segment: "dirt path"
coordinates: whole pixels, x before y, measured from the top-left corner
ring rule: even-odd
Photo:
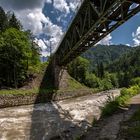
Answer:
[[[94,118],[98,118],[100,115],[101,111],[100,109],[110,97],[117,96],[120,94],[120,90],[111,90],[113,91],[104,92],[93,95],[90,95],[72,99],[56,102],[52,102],[45,104],[30,105],[26,106],[14,107],[2,109],[0,109],[0,140],[55,140],[73,140],[76,136],[81,134],[81,133],[86,131],[88,127],[90,127]]]
[[[134,113],[140,108],[140,94],[132,98],[130,102],[130,106],[128,110],[122,110],[122,111],[102,120],[101,120],[91,128],[89,130],[83,138],[80,139],[82,140],[121,140],[121,138],[117,136],[119,136],[119,134],[121,125],[120,124],[125,121],[126,121],[131,118]]]

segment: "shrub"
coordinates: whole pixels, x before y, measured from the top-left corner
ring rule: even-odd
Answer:
[[[112,88],[113,88],[113,86],[110,80],[108,79],[103,79],[101,82],[100,88],[103,90],[108,90]]]
[[[100,84],[100,79],[99,78],[95,76],[95,74],[90,73],[92,74],[88,73],[86,75],[85,81],[85,85],[89,86],[87,87],[95,88],[99,88]]]
[[[118,107],[118,103],[115,99],[115,101],[108,102],[104,108],[102,110],[102,116],[109,116],[110,115],[116,111]]]
[[[133,86],[129,88],[123,88],[121,91],[120,97],[119,95],[114,101],[108,102],[102,110],[102,115],[105,116],[111,115],[113,113],[121,106],[126,106],[126,105],[130,98],[140,93],[140,87],[138,85],[134,85],[136,86]]]
[[[136,85],[140,86],[140,77],[136,77],[138,78],[133,78],[130,83],[132,85]]]
[[[129,87],[131,88],[123,88],[121,91],[121,96],[124,96],[129,95],[131,97],[137,95],[140,91],[140,87],[137,85],[133,86]]]
[[[112,73],[113,74],[109,74],[110,79],[113,86],[114,87],[119,87],[118,79],[116,74]]]

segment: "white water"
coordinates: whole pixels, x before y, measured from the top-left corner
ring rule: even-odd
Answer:
[[[91,124],[93,120],[93,118],[99,118],[100,116],[101,111],[100,109],[105,103],[108,99],[110,95],[117,96],[120,94],[120,90],[113,90],[108,92],[94,95],[89,95],[72,99],[62,101],[43,104],[23,106],[10,108],[0,109],[0,140],[32,140],[30,139],[39,140],[44,140],[42,139],[48,140],[52,137],[54,136],[63,134],[63,132],[68,133],[64,135],[71,135],[73,136],[78,135],[82,132],[86,130]]]

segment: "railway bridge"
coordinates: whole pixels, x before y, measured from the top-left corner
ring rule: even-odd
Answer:
[[[121,25],[140,11],[140,0],[83,0],[81,5],[78,10],[75,17],[71,23],[67,31],[60,42],[59,46],[54,55],[53,56],[51,64],[51,73],[52,73],[51,77],[53,77],[53,82],[56,87],[62,86],[61,85],[61,79],[63,79],[62,73],[66,70],[62,69],[70,62],[75,58],[80,55],[91,47],[92,47],[98,42]]]

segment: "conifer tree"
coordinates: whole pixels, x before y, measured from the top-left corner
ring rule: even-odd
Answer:
[[[16,17],[14,13],[10,16],[9,23],[9,28],[14,28],[20,30],[22,27],[20,22]]]
[[[7,26],[7,22],[8,22],[6,14],[2,7],[0,7],[0,32],[2,32],[6,30]]]

